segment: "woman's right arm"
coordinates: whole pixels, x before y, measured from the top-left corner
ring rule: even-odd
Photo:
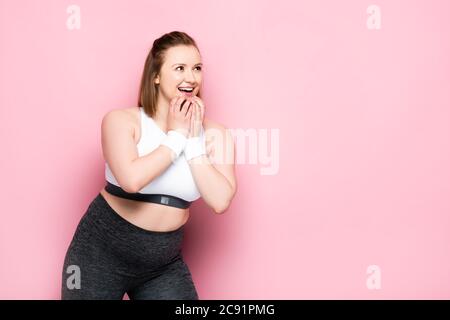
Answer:
[[[145,156],[139,157],[136,145],[134,141],[134,129],[129,115],[122,110],[112,110],[105,115],[102,121],[101,130],[101,140],[104,159],[108,164],[115,178],[124,191],[131,193],[136,193],[155,178],[164,172],[172,163],[172,150],[164,146],[160,146]]]

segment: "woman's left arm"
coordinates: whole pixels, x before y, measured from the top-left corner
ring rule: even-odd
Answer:
[[[213,137],[213,141],[206,141],[206,148],[207,154],[196,157],[188,161],[194,180],[204,201],[217,213],[223,213],[229,206],[236,192],[237,188],[236,180],[234,171],[235,155],[234,143],[232,135],[227,129],[218,124],[205,130],[209,136]],[[202,101],[198,97],[194,97],[198,104],[197,111],[193,110],[192,117],[198,121],[191,122],[191,130],[195,124],[201,126],[203,122],[204,106]]]

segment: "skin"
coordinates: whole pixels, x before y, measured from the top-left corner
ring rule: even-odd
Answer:
[[[155,81],[159,89],[157,111],[153,118],[157,125],[166,133],[170,130],[176,130],[188,137],[199,136],[202,125],[205,131],[207,154],[188,161],[194,180],[204,202],[216,213],[223,213],[229,206],[237,188],[234,171],[234,145],[232,137],[225,127],[204,117],[206,107],[204,101],[196,96],[202,84],[201,56],[196,48],[191,46],[176,46],[167,50],[164,63]],[[172,151],[166,146],[159,147],[146,156],[138,157],[136,145],[140,137],[140,115],[138,107],[111,110],[102,120],[102,144],[104,156],[115,176],[120,182],[119,177],[135,176],[135,183],[129,185],[138,190],[149,182],[148,175],[142,174],[152,168],[155,176],[161,174],[172,162]],[[102,189],[100,192],[112,208],[125,219],[143,229],[155,231],[169,231],[177,229],[187,222],[190,214],[188,209],[182,209],[158,204],[130,200],[114,196]],[[187,97],[177,89],[181,86],[195,86],[193,97]],[[134,171],[122,172],[123,168],[133,168]],[[123,133],[118,140],[118,132]],[[222,138],[217,139],[218,132]],[[181,67],[178,63],[186,64]]]

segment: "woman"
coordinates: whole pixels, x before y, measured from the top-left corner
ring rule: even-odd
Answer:
[[[107,113],[102,120],[102,145],[105,164],[106,185],[89,205],[76,230],[65,257],[62,278],[62,299],[122,299],[126,292],[130,299],[198,299],[198,295],[189,270],[182,257],[181,247],[185,224],[189,217],[189,205],[200,197],[217,213],[222,213],[227,209],[237,189],[234,173],[234,144],[231,135],[223,126],[204,117],[205,105],[201,99],[202,71],[201,56],[194,40],[184,32],[173,31],[155,40],[146,60],[141,81],[138,107],[113,110]]]

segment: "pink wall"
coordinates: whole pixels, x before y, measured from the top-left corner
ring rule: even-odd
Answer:
[[[229,128],[256,133],[256,140],[237,151],[238,192],[228,212],[217,217],[202,201],[194,204],[185,236],[184,255],[190,268],[201,299],[275,299],[344,298],[373,299],[450,298],[450,41],[450,1],[378,1],[271,1],[267,0],[175,1],[70,1],[0,0],[0,150],[1,200],[0,245],[0,299],[59,299],[63,258],[80,217],[104,183],[104,168],[100,140],[101,118],[108,110],[134,106],[144,60],[154,39],[166,32],[182,30],[195,37],[203,54],[205,115]],[[81,8],[81,29],[70,30],[68,7],[74,3]],[[271,150],[272,174],[261,174],[268,167],[267,148]],[[366,10],[375,3],[381,15]],[[377,266],[378,274],[367,273],[371,265]],[[273,140],[265,141],[265,133],[275,133]],[[379,287],[368,285],[375,277]],[[256,158],[251,161],[249,154],[255,150]]]

